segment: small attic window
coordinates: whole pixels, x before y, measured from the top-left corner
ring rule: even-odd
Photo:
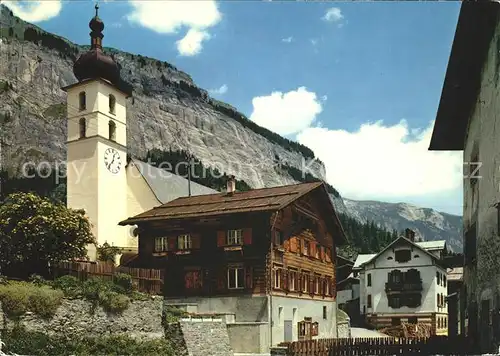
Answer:
[[[393,260],[393,258],[394,257],[391,256],[387,257],[387,260]]]
[[[411,260],[411,252],[409,249],[405,249],[403,250],[399,250],[395,251],[395,260],[400,263],[402,263],[407,262]]]
[[[414,258],[419,258],[419,256],[420,255],[416,254],[415,253]]]

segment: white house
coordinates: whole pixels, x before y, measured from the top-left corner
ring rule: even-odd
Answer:
[[[446,247],[443,241],[423,242],[414,243],[414,233],[407,228],[407,235],[398,238],[377,254],[366,258],[366,254],[360,258],[365,261],[359,265],[360,295],[360,313],[365,316],[367,322],[378,329],[394,325],[398,325],[402,322],[415,323],[425,323],[430,325],[433,334],[442,335],[447,335],[448,314],[445,299],[447,295],[447,287],[446,268],[441,265],[441,259],[438,257]],[[443,250],[439,251],[435,246],[442,246]]]
[[[135,228],[119,226],[120,221],[182,196],[187,196],[190,191],[192,195],[211,194],[217,191],[195,183],[189,184],[188,180],[135,159],[127,161],[127,99],[131,94],[126,84],[121,80],[119,67],[115,61],[103,52],[102,43],[104,24],[98,16],[96,7],[96,16],[89,22],[91,41],[91,48],[80,56],[74,64],[74,73],[79,82],[62,88],[67,92],[67,117],[68,121],[67,140],[67,204],[69,208],[84,209],[92,224],[92,231],[99,245],[106,243],[119,247],[124,251],[138,251],[137,232]],[[91,259],[96,259],[95,246],[89,246],[88,254]]]
[[[500,51],[500,3],[496,1],[483,1],[462,3],[429,149],[433,151],[457,151],[463,154],[463,229],[465,262],[463,280],[463,288],[460,292],[465,310],[460,311],[465,318],[465,329],[468,336],[481,344],[481,351],[485,353],[496,349],[493,344],[500,344],[500,168],[500,131],[495,128],[500,122],[500,74],[499,69]],[[435,175],[442,174],[436,168]]]

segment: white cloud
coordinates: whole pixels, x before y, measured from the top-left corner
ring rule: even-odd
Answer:
[[[14,15],[26,21],[34,23],[46,21],[58,16],[62,8],[62,2],[59,0],[50,0],[22,2],[14,0],[5,0],[0,2],[4,4],[11,9]]]
[[[198,54],[201,52],[202,46],[203,41],[210,39],[210,36],[208,32],[195,29],[191,28],[184,37],[176,42],[177,48],[180,55],[185,56],[193,56]]]
[[[228,86],[225,84],[223,84],[220,88],[209,90],[209,93],[213,95],[221,95],[225,94],[228,90]]]
[[[207,0],[195,2],[184,0],[165,0],[161,1],[141,0],[130,0],[133,10],[127,17],[130,22],[135,23],[161,34],[176,34],[180,29],[184,28],[188,29],[186,36],[177,42],[177,47],[181,55],[194,55],[200,52],[202,48],[202,42],[210,38],[210,34],[206,31],[220,22],[222,15],[219,10],[217,4],[214,0]]]
[[[293,41],[293,37],[291,35],[290,37],[284,38],[283,37],[282,42],[289,43],[291,43]]]
[[[344,17],[342,13],[340,8],[334,7],[328,9],[322,19],[329,22],[337,22],[343,19]]]
[[[273,92],[267,96],[254,97],[252,101],[253,109],[250,119],[259,125],[282,135],[287,135],[297,133],[310,126],[314,121],[317,115],[322,112],[322,107],[315,93],[309,91],[304,87],[300,87],[296,90],[290,91],[286,93],[280,92]]]
[[[384,126],[382,122],[363,124],[356,133],[342,130],[330,130],[326,128],[314,127],[307,128],[297,135],[298,141],[311,148],[326,165],[327,180],[345,196],[354,199],[386,199],[402,197],[416,197],[428,194],[437,194],[459,188],[462,183],[462,152],[440,152],[428,151],[433,125],[411,134],[406,122],[403,120],[398,124],[391,126]]]

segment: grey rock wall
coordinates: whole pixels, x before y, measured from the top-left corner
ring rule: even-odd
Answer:
[[[45,320],[33,314],[28,314],[21,317],[19,321],[20,325],[31,331],[43,332],[49,334],[62,334],[73,333],[90,336],[99,336],[113,334],[113,335],[122,334],[143,339],[150,338],[162,338],[164,334],[162,323],[162,318],[163,302],[162,298],[156,298],[145,301],[134,301],[129,306],[121,315],[114,315],[108,314],[99,308],[92,315],[90,312],[91,306],[89,302],[82,300],[63,300],[62,304],[57,311],[54,317],[49,320]],[[10,319],[5,317],[4,329],[11,329],[16,325],[16,321]]]

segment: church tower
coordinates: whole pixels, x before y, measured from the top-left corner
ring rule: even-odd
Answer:
[[[130,94],[123,87],[118,65],[112,58],[104,54],[102,46],[104,23],[98,16],[98,5],[96,5],[96,13],[89,23],[91,42],[91,49],[80,56],[74,64],[73,70],[78,82],[62,89],[67,92],[67,207],[77,209],[84,209],[93,226],[93,232],[97,239],[98,245],[105,243],[119,247],[127,247],[127,229],[117,224],[127,217],[127,181],[125,167],[127,159],[126,120],[126,101]],[[96,257],[95,246],[89,246],[88,255],[93,261]]]

